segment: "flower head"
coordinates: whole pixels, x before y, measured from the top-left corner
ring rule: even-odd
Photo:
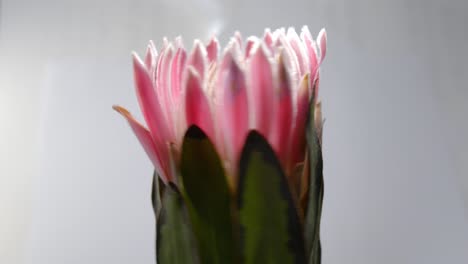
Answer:
[[[306,135],[306,122],[310,98],[317,98],[319,74],[319,67],[326,54],[326,34],[324,30],[319,33],[317,43],[312,37],[307,27],[303,27],[299,36],[293,28],[271,31],[266,29],[263,38],[249,37],[244,41],[237,32],[221,53],[218,40],[214,37],[205,45],[197,39],[188,53],[179,37],[174,42],[164,41],[161,49],[157,50],[153,42],[149,43],[144,59],[133,53],[133,64],[136,92],[146,126],[135,120],[128,111],[118,105],[113,108],[125,117],[154,165],[157,172],[164,182],[177,182],[173,164],[178,164],[183,137],[188,127],[196,124],[214,144],[228,175],[235,177],[238,172],[236,165],[240,158],[241,151],[250,130],[255,130],[268,140],[287,175],[291,175],[296,165],[304,160]]]

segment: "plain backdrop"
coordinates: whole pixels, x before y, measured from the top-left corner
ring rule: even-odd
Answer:
[[[196,37],[205,41],[215,32],[224,45],[236,29],[245,36],[262,34],[265,27],[293,26],[297,29],[306,24],[315,35],[323,27],[327,28],[329,39],[328,55],[322,69],[321,92],[325,117],[324,150],[326,186],[322,232],[324,264],[358,263],[411,264],[468,263],[468,89],[467,84],[468,1],[402,0],[322,0],[294,1],[266,0],[257,1],[235,0],[91,0],[69,1],[47,0],[0,0],[0,264],[154,263],[154,221],[150,201],[151,165],[125,122],[111,110],[111,104],[119,103],[126,106],[139,116],[133,88],[130,51],[143,52],[149,38],[160,44],[163,36],[171,38],[182,35],[188,48]]]

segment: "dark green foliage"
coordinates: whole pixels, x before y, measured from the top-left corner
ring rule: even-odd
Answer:
[[[189,209],[189,213],[198,246],[201,263],[206,264],[225,264],[236,263],[236,243],[233,232],[232,199],[228,184],[221,161],[213,145],[201,129],[195,126],[191,126],[185,135],[182,150],[180,169],[184,192]]]
[[[261,135],[254,131],[249,134],[243,150],[240,163],[240,176],[238,190],[239,194],[238,199],[239,219],[241,231],[241,252],[243,263],[250,264],[262,263],[281,264],[295,263],[300,264],[306,263],[301,226],[291,195],[286,178],[276,157],[273,150]]]
[[[157,230],[157,264],[197,264],[199,263],[196,249],[190,224],[188,220],[186,207],[184,204],[182,197],[175,188],[169,186],[164,190],[162,200],[162,208],[158,219]]]

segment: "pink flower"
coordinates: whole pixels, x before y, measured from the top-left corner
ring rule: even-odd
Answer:
[[[318,92],[319,67],[326,54],[326,34],[324,29],[319,33],[317,42],[314,41],[307,27],[303,27],[300,36],[291,27],[286,31],[282,28],[272,32],[266,29],[263,38],[250,37],[244,42],[237,32],[221,54],[218,39],[213,38],[206,46],[196,39],[192,49],[188,55],[179,36],[174,42],[164,41],[159,53],[152,41],[148,46],[144,59],[140,59],[134,52],[133,61],[136,93],[147,127],[135,120],[127,110],[119,106],[113,108],[126,118],[161,178],[165,182],[175,182],[176,176],[173,168],[177,161],[185,131],[191,125],[196,125],[204,131],[215,145],[220,156],[223,161],[228,175],[235,176],[237,172],[236,165],[248,131],[254,129],[267,138],[277,155],[285,171],[289,175],[297,164],[304,160],[305,150],[305,130],[309,104],[313,91]]]

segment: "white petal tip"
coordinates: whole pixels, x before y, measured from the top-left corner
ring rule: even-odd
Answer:
[[[297,33],[294,27],[289,27],[287,31],[287,35],[290,36],[297,35]]]
[[[132,51],[131,54],[133,61],[135,65],[142,66],[144,67],[144,64],[142,60],[137,53],[138,52]]]
[[[319,33],[317,39],[318,44],[320,48],[320,61],[321,63],[324,59],[326,55],[327,43],[327,34],[325,28],[323,28]]]

